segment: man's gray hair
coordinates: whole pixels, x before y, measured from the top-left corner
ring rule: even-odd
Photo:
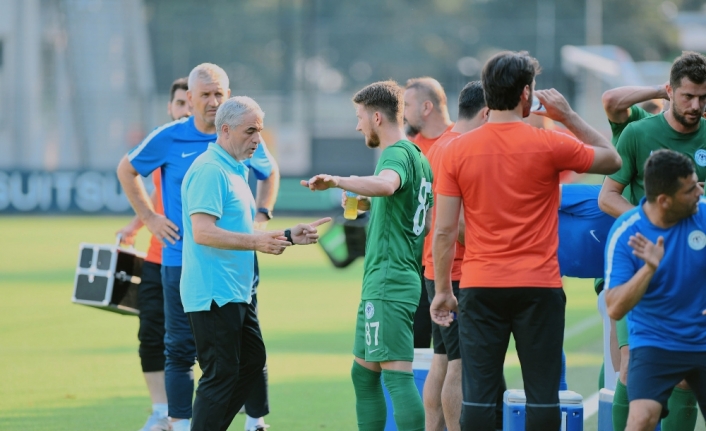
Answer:
[[[192,69],[188,77],[188,88],[192,90],[197,80],[199,80],[209,84],[212,83],[221,83],[224,89],[229,89],[229,79],[225,71],[220,67],[211,63],[202,63]]]
[[[231,130],[243,123],[243,117],[247,114],[253,112],[262,119],[264,119],[264,113],[257,102],[251,98],[246,96],[235,96],[222,103],[216,112],[215,124],[218,136],[220,136],[222,127],[226,123]]]

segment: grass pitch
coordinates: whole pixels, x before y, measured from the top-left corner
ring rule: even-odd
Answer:
[[[150,401],[142,378],[137,351],[138,318],[119,315],[70,303],[79,242],[108,243],[114,242],[114,232],[129,220],[123,217],[2,217],[0,224],[0,368],[4,371],[0,391],[0,427],[3,431],[56,430],[86,431],[138,430],[150,412]],[[324,430],[356,430],[353,389],[349,379],[353,330],[362,277],[362,260],[341,271],[333,267],[318,246],[297,247],[279,256],[261,256],[260,318],[268,354],[271,414],[266,418],[273,430],[299,431]],[[597,380],[601,362],[601,327],[595,305],[596,299],[591,280],[566,279],[565,286],[568,300],[567,331],[572,334],[566,341],[569,387],[587,398],[597,391]],[[506,359],[506,376],[510,387],[521,387],[520,363],[511,351]],[[285,228],[301,220],[278,218],[271,223],[270,228]],[[144,250],[148,243],[147,233],[143,230],[136,247]],[[238,415],[230,430],[242,430],[244,418]],[[595,416],[586,423],[586,430],[595,430]]]

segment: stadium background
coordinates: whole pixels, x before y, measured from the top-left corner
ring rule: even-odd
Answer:
[[[664,83],[672,59],[684,48],[706,52],[706,10],[702,0],[473,0],[359,0],[352,2],[305,0],[0,0],[0,307],[0,368],[5,372],[0,387],[0,430],[41,430],[137,429],[150,407],[137,358],[137,320],[69,303],[78,242],[110,243],[131,212],[113,174],[119,158],[153,128],[167,121],[166,106],[170,82],[203,61],[218,63],[230,74],[232,93],[253,96],[265,108],[266,139],[284,174],[272,228],[294,223],[288,216],[338,213],[339,194],[313,194],[295,184],[312,173],[369,174],[377,155],[364,147],[349,99],[358,88],[374,80],[432,75],[445,86],[453,119],[457,94],[467,81],[479,78],[480,67],[489,56],[502,49],[526,49],[540,60],[544,69],[536,88],[556,87],[566,95],[578,112],[606,134],[610,132],[599,102],[602,90],[616,86]],[[261,313],[271,372],[272,413],[267,421],[279,430],[354,429],[353,393],[349,381],[351,329],[362,276],[361,261],[343,270],[333,269],[319,248],[313,247],[262,259]],[[601,331],[591,282],[567,278],[567,356],[570,388],[588,397],[595,393],[601,358]],[[521,387],[518,359],[509,353],[506,368],[511,386]],[[143,232],[137,247],[145,249],[148,237]],[[586,430],[595,429],[595,416],[586,423]],[[241,418],[230,429],[242,429]]]

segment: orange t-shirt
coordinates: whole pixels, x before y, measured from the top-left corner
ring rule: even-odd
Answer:
[[[440,136],[436,142],[430,149],[427,155],[434,177],[436,178],[441,168],[441,164],[444,150],[452,140],[461,135],[450,130]],[[435,225],[436,211],[436,206],[432,206],[432,229],[425,238],[423,254],[424,277],[430,280],[434,280],[434,264],[432,254],[433,231]],[[462,264],[465,248],[458,240],[455,245],[455,254],[452,269],[451,280],[456,281],[461,280],[462,268]],[[432,181],[432,190],[434,194],[434,202],[436,202],[436,187],[437,181]]]
[[[417,145],[425,156],[427,155],[430,149],[435,143],[443,134],[435,138],[427,138],[423,136],[419,132],[414,138],[409,140]],[[443,132],[445,133],[451,130],[455,123],[453,123]]]
[[[154,205],[155,212],[161,215],[164,215],[163,203],[162,200],[161,177],[161,173],[160,169],[156,169],[152,174],[152,178],[155,189],[156,197]],[[145,261],[161,265],[162,259],[162,245],[153,234],[150,238],[150,244]]]
[[[557,258],[558,236],[559,172],[566,170],[586,172],[594,161],[594,150],[567,134],[535,128],[522,122],[488,123],[456,139],[447,146],[442,156],[442,166],[437,179],[436,194],[462,198],[466,225],[465,248],[460,287],[537,287],[558,288],[562,286]]]

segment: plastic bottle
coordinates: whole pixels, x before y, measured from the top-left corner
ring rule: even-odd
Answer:
[[[344,218],[351,220],[357,219],[358,213],[358,204],[359,200],[358,198],[358,194],[348,191],[346,191],[347,200],[344,212]]]

